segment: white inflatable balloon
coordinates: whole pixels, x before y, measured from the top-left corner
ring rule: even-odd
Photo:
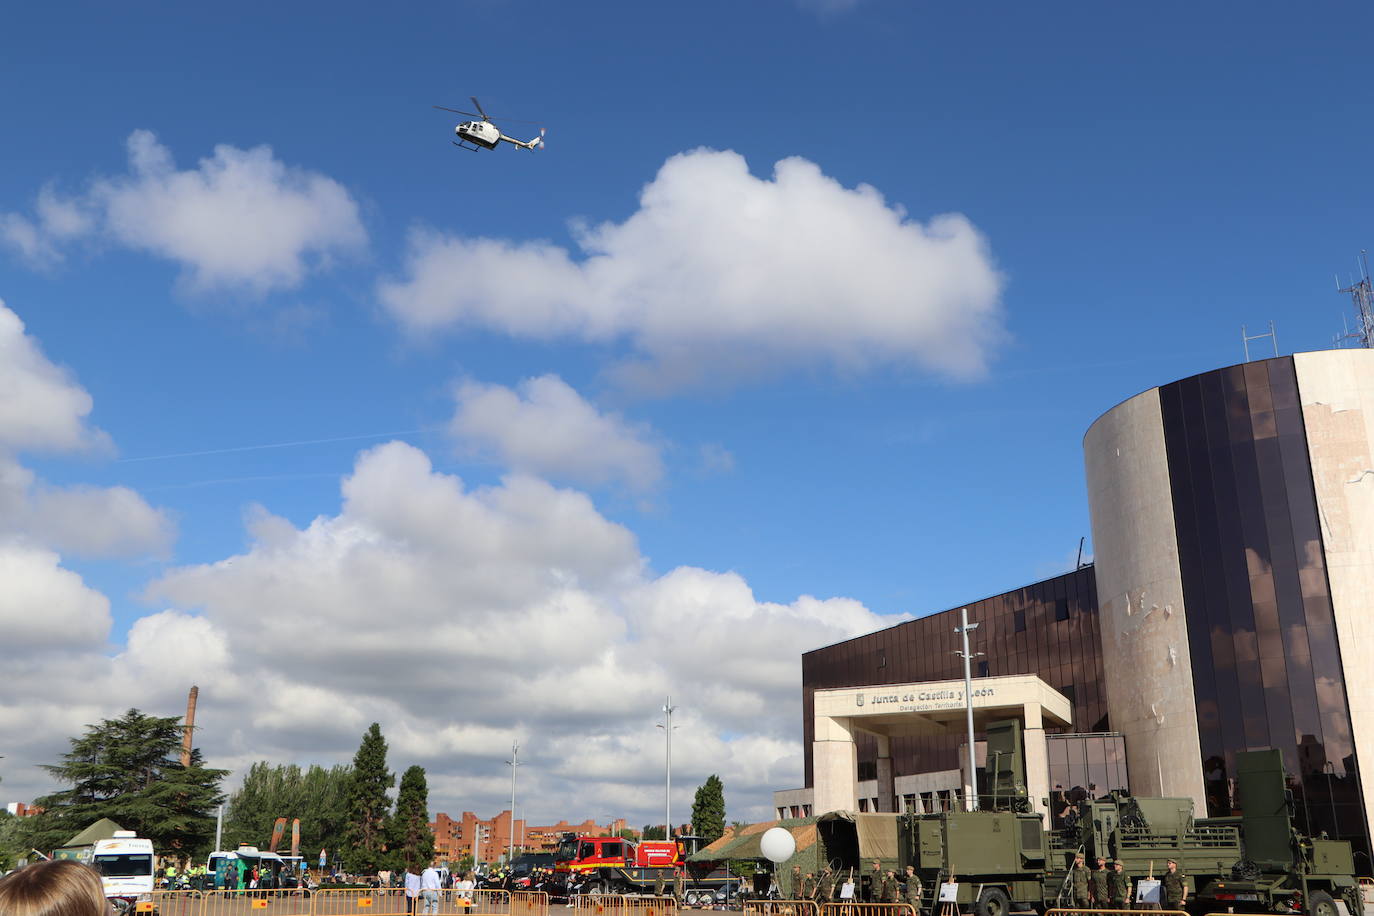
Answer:
[[[793,835],[786,829],[779,827],[773,827],[766,831],[761,838],[760,845],[761,852],[766,858],[775,863],[781,863],[787,860],[795,853],[796,845]]]

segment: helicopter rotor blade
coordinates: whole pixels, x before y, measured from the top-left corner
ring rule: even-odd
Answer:
[[[460,114],[471,117],[484,117],[470,112],[434,105],[433,108]]]
[[[475,96],[469,96],[474,105],[481,114],[481,117],[485,120],[491,120],[489,118]]]

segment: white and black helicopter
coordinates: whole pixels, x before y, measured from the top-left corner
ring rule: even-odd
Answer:
[[[475,97],[470,97],[477,110],[478,114],[440,106],[432,106],[437,109],[456,113],[479,119],[461,123],[456,126],[455,132],[459,139],[453,145],[474,151],[481,149],[493,150],[503,141],[519,148],[534,150],[543,147],[545,130],[541,127],[539,136],[527,141],[522,141],[502,133],[487,115]],[[535,123],[502,118],[501,120],[513,123]]]

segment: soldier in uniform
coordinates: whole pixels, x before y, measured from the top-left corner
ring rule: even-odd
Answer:
[[[784,889],[785,895],[791,899],[800,899],[802,895],[802,873],[800,865],[794,865],[791,874],[790,885]]]
[[[660,897],[664,895],[666,880],[663,869],[658,869],[656,873],[654,889],[654,895]]]
[[[1161,878],[1161,900],[1163,908],[1167,910],[1182,910],[1186,902],[1187,894],[1186,877],[1178,868],[1176,860],[1170,858],[1167,862],[1167,870]]]
[[[1076,907],[1086,909],[1090,906],[1089,873],[1085,863],[1085,858],[1082,854],[1078,854],[1070,871],[1070,877],[1072,890],[1073,902]]]
[[[685,870],[678,868],[675,872],[674,886],[675,896],[680,906],[685,898],[686,880]]]
[[[897,903],[898,899],[898,882],[894,871],[889,870],[884,873],[879,894],[879,902],[887,904]]]
[[[878,902],[881,889],[882,875],[880,860],[873,859],[869,877],[868,898],[868,902]]]
[[[834,900],[836,892],[836,880],[829,866],[825,866],[822,871],[816,883],[815,894],[811,899],[820,907]]]
[[[916,875],[914,866],[908,865],[905,870],[905,880],[901,897],[902,902],[910,904],[914,907],[917,914],[921,914],[922,900],[922,884],[920,878]]]
[[[1090,872],[1090,885],[1095,909],[1110,909],[1109,872],[1106,865],[1105,857],[1097,856],[1097,868]]]
[[[1124,870],[1124,863],[1118,859],[1112,865],[1112,871],[1109,877],[1109,892],[1112,908],[1117,909],[1131,909],[1131,880]]]
[[[813,873],[807,872],[802,879],[799,887],[799,891],[794,899],[806,900],[810,899],[814,899],[818,889],[818,884]]]

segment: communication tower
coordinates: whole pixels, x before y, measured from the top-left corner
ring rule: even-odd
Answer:
[[[1342,288],[1338,277],[1336,281],[1337,291],[1350,296],[1354,307],[1356,318],[1356,327],[1337,338],[1338,346],[1347,340],[1356,341],[1359,347],[1374,349],[1374,285],[1371,281],[1367,251],[1361,251],[1358,263],[1362,278]]]

